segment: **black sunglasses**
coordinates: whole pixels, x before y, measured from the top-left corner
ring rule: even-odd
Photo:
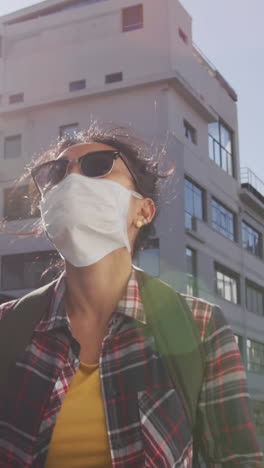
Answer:
[[[131,168],[125,156],[118,151],[110,150],[105,150],[103,151],[97,151],[88,153],[80,157],[78,161],[81,173],[86,176],[97,178],[102,177],[108,174],[112,171],[115,160],[120,157],[131,174],[137,187],[139,186],[136,175]],[[64,179],[67,174],[69,165],[71,164],[72,160],[64,159],[57,159],[42,164],[32,169],[31,174],[38,190],[41,196]]]

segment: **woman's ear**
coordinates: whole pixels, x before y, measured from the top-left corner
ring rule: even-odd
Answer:
[[[145,224],[149,224],[151,222],[155,215],[156,211],[156,207],[154,201],[150,198],[144,198],[142,201],[141,211],[143,217],[146,222]]]

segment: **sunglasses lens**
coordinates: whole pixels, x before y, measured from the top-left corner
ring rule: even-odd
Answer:
[[[38,168],[34,176],[35,181],[39,188],[42,193],[46,192],[56,185],[64,178],[67,168],[68,161],[64,160],[59,160],[57,161],[52,161],[48,163],[44,164]]]
[[[110,151],[98,151],[98,152],[85,155],[81,159],[81,169],[84,174],[89,177],[99,177],[105,175],[110,172],[113,166],[114,154]]]

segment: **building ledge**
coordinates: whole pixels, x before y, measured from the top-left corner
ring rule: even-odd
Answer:
[[[49,96],[45,98],[37,100],[26,101],[22,103],[9,105],[4,103],[0,108],[0,116],[15,114],[33,110],[41,107],[72,102],[78,100],[82,100],[86,97],[111,94],[115,92],[122,92],[126,90],[145,86],[149,86],[162,83],[170,85],[178,91],[190,104],[194,108],[209,122],[217,121],[217,115],[213,109],[204,101],[181,75],[176,71],[172,71],[166,73],[147,75],[139,78],[127,79],[121,82],[106,85],[96,86],[72,93],[68,92],[55,96]]]

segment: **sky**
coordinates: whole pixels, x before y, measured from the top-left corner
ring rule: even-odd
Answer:
[[[264,36],[263,20],[264,16],[264,0],[179,0],[191,16],[193,20],[193,40],[235,90],[238,96],[239,147],[240,151],[240,167],[249,167],[264,182],[264,152],[263,148],[264,126]],[[0,0],[0,16],[39,2],[32,0]]]

